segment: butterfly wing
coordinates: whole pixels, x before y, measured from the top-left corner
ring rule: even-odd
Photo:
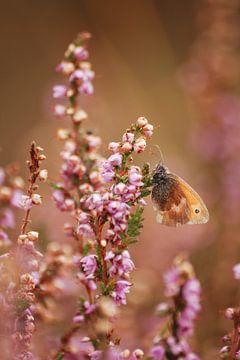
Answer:
[[[152,192],[152,197],[154,208],[157,212],[156,220],[160,223],[169,226],[179,226],[185,224],[199,224],[206,223],[210,217],[206,206],[200,196],[182,179],[178,176],[172,173],[168,173],[166,183],[162,186],[158,184],[154,185]]]

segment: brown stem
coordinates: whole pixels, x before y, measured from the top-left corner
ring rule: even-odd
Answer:
[[[240,308],[239,308],[235,310],[234,317],[234,328],[232,338],[232,344],[230,353],[229,358],[229,360],[235,360],[236,358],[236,354],[240,347]]]

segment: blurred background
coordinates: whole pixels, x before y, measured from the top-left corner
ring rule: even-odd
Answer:
[[[146,210],[144,230],[139,243],[133,246],[132,250],[137,269],[135,273],[135,285],[129,298],[130,306],[124,309],[124,320],[119,325],[119,331],[124,334],[123,344],[133,347],[148,341],[145,335],[149,329],[157,330],[153,314],[154,306],[163,299],[162,273],[179,252],[188,252],[203,286],[203,308],[193,346],[205,359],[216,359],[221,338],[228,330],[228,325],[221,312],[228,306],[237,305],[240,297],[232,273],[232,266],[240,259],[239,236],[240,188],[239,184],[240,168],[239,152],[240,148],[239,55],[239,0],[143,0],[119,1],[105,0],[17,1],[1,1],[0,24],[0,95],[1,99],[0,126],[1,166],[16,160],[20,163],[22,175],[26,174],[25,165],[29,144],[33,139],[45,149],[50,178],[55,180],[60,164],[59,154],[60,146],[56,138],[56,129],[63,124],[53,116],[52,86],[63,81],[55,71],[55,67],[60,61],[67,46],[79,31],[88,30],[93,37],[90,43],[91,62],[96,73],[95,94],[82,100],[82,106],[89,114],[88,127],[93,128],[103,139],[103,154],[107,154],[108,141],[118,141],[125,129],[140,116],[145,116],[156,128],[151,145],[158,144],[163,152],[166,165],[174,172],[183,177],[202,195],[210,210],[210,223],[204,226],[188,226],[176,229],[167,228],[156,224],[150,200]],[[51,201],[51,191],[45,186],[44,207],[36,215],[33,222],[44,232],[47,241],[65,241],[62,229],[62,223],[68,215],[60,214]],[[150,162],[152,169],[160,158],[149,150],[141,159]],[[44,217],[47,210],[51,215],[48,220]]]

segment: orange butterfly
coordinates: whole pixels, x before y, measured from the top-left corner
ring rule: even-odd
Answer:
[[[161,164],[158,164],[154,173],[153,178],[152,199],[154,208],[157,212],[156,219],[158,223],[169,226],[174,226],[176,227],[185,224],[200,224],[207,223],[209,219],[209,213],[207,208],[200,196],[182,179],[178,176],[170,172],[166,167]]]

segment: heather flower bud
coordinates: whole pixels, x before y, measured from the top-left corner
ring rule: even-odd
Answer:
[[[66,110],[65,106],[60,104],[56,104],[54,108],[54,112],[56,116],[61,117],[63,117],[65,115],[66,111]]]
[[[146,146],[146,140],[143,138],[141,137],[137,139],[134,145],[134,150],[136,153],[140,153],[144,151]]]
[[[222,359],[226,359],[229,353],[230,349],[230,348],[229,346],[225,346],[221,348],[220,352],[220,356]]]
[[[235,279],[240,280],[240,264],[237,264],[233,267],[233,271]]]
[[[46,156],[44,154],[40,154],[38,159],[41,161],[42,161],[46,160]]]
[[[31,198],[34,205],[41,205],[42,203],[41,196],[38,194],[33,194]]]
[[[137,359],[139,359],[143,358],[144,354],[143,350],[139,349],[135,349],[137,350],[134,350],[133,354],[135,355]]]
[[[129,131],[128,131],[123,135],[122,140],[123,143],[127,142],[132,143],[133,143],[134,139],[134,137],[135,137],[133,133]]]
[[[61,98],[65,96],[66,92],[66,87],[62,85],[57,85],[53,87],[53,98]]]
[[[102,247],[106,247],[107,243],[108,242],[104,239],[102,240],[101,241],[101,245]]]
[[[70,107],[67,108],[66,113],[68,115],[72,116],[73,115],[75,110],[74,109],[74,108],[70,106]]]
[[[144,126],[143,129],[143,134],[146,138],[150,138],[153,134],[153,125],[149,124],[148,124]]]
[[[170,310],[170,307],[168,303],[159,303],[161,304],[157,305],[156,310],[157,315],[162,316],[167,316],[165,315],[169,314]]]
[[[74,232],[74,229],[72,225],[68,223],[65,223],[64,226],[64,232],[66,236],[72,236]]]
[[[137,126],[139,126],[141,128],[148,124],[148,120],[144,117],[139,117],[136,122]]]
[[[125,142],[122,146],[122,150],[128,152],[130,152],[132,149],[133,148],[131,143],[127,142]]]
[[[63,74],[68,75],[69,75],[74,71],[75,67],[73,63],[65,61],[61,62],[57,67],[57,71],[61,71]]]
[[[44,169],[40,171],[39,176],[39,180],[42,182],[46,182],[46,181],[48,177],[48,173],[47,169]]]
[[[12,183],[15,188],[19,189],[23,189],[25,183],[23,179],[19,176],[17,176],[13,179]]]
[[[108,149],[114,153],[117,153],[119,151],[120,147],[120,143],[116,142],[110,142],[108,148]]]
[[[57,134],[57,135],[60,140],[65,140],[69,137],[70,133],[69,129],[58,129]]]
[[[3,201],[9,201],[11,197],[11,196],[12,193],[11,188],[4,186],[3,185],[0,189],[0,199]]]
[[[35,329],[35,326],[33,322],[27,322],[25,325],[25,331],[28,332],[33,333]]]
[[[26,211],[30,209],[32,207],[33,203],[32,199],[27,195],[22,195],[21,200],[19,205]]]
[[[126,358],[127,359],[130,355],[131,354],[129,349],[124,349],[126,350],[122,351],[120,355],[124,358]]]
[[[25,244],[28,240],[28,239],[27,235],[23,234],[22,236],[21,234],[18,238],[18,244],[21,245]]]
[[[227,308],[225,311],[225,316],[227,319],[232,320],[234,316],[235,311],[234,308]]]
[[[75,123],[79,123],[84,120],[87,119],[88,115],[87,114],[84,110],[80,109],[76,110],[73,116],[73,119]]]
[[[28,239],[31,241],[37,241],[39,237],[39,233],[35,231],[29,231],[27,234]]]

